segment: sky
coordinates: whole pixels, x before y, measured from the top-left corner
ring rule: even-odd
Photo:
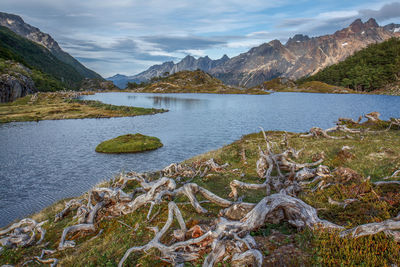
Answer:
[[[105,77],[116,74],[133,75],[145,70],[150,66],[168,61],[177,62],[188,54],[197,57],[208,55],[211,59],[217,59],[226,54],[230,57],[235,56],[263,43],[276,39],[285,43],[289,37],[299,33],[314,36],[329,34],[347,26],[358,17],[364,21],[373,16],[381,26],[392,22],[400,24],[400,2],[377,0],[320,0],[203,0],[111,0],[107,1],[93,0],[0,0],[0,11],[19,15],[28,23],[51,35],[65,51],[69,53],[85,65]]]

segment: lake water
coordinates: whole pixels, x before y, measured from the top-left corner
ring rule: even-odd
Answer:
[[[357,119],[359,115],[379,110],[385,120],[391,117],[400,117],[400,97],[394,96],[314,94],[296,93],[278,93],[260,96],[246,95],[174,94],[99,93],[91,96],[85,96],[84,99],[94,99],[110,104],[162,108],[170,109],[167,113],[145,116],[122,118],[64,120],[0,124],[0,227],[37,211],[63,198],[77,196],[88,190],[100,181],[107,180],[122,171],[146,171],[159,169],[173,162],[179,162],[196,155],[228,144],[245,134],[258,131],[260,126],[267,130],[305,131],[314,126],[325,128],[333,126],[338,117],[350,117]],[[159,137],[165,146],[157,150],[138,154],[112,155],[95,153],[94,148],[102,141],[124,134],[137,133]]]

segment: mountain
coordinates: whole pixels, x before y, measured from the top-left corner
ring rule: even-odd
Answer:
[[[249,87],[277,77],[284,77],[292,79],[297,79],[304,76],[311,75],[328,66],[337,63],[370,44],[379,43],[392,37],[400,36],[400,34],[395,27],[380,27],[373,18],[364,23],[358,18],[348,27],[334,33],[334,34],[311,38],[303,35],[296,35],[288,40],[285,45],[276,40],[263,44],[227,61],[223,66],[212,69],[209,73],[229,84]]]
[[[131,76],[128,78],[140,78],[140,81],[144,81],[161,74],[166,71],[173,73],[177,71],[186,69],[191,70],[198,68],[207,72],[227,84],[239,86],[250,87],[258,85],[265,81],[278,77],[283,77],[295,80],[301,77],[314,74],[326,67],[344,60],[349,56],[370,44],[382,42],[392,37],[400,37],[400,25],[396,24],[390,24],[383,27],[379,26],[373,18],[364,23],[359,19],[355,20],[350,26],[338,31],[333,34],[316,37],[310,37],[306,35],[298,34],[289,39],[286,44],[282,44],[279,40],[274,40],[253,48],[248,51],[230,59],[225,56],[217,62],[211,60],[207,57],[203,57],[196,60],[193,57],[187,56],[180,62],[176,64],[169,62],[159,65],[152,66],[147,70],[137,75]]]
[[[163,64],[151,66],[149,69],[136,75],[130,76],[126,76],[118,74],[114,76],[106,79],[114,82],[114,84],[121,88],[125,88],[128,82],[133,82],[137,83],[146,82],[155,77],[166,76],[185,70],[193,71],[199,69],[207,72],[212,69],[218,67],[222,65],[229,60],[229,56],[225,55],[220,59],[216,60],[212,60],[207,56],[198,58],[198,59],[188,55],[179,62],[175,64],[174,62],[170,61],[163,63]]]
[[[392,38],[379,44],[372,44],[365,48],[355,53],[343,61],[339,63],[330,66],[309,77],[298,80],[298,83],[317,81],[323,82],[334,85],[346,87],[360,91],[371,91],[379,89],[391,89],[392,85],[398,86],[400,71],[400,39],[396,38]]]
[[[46,84],[41,91],[61,90],[66,88],[71,89],[78,89],[80,83],[85,77],[78,72],[74,67],[61,61],[46,48],[43,46],[29,40],[16,34],[7,28],[0,26],[0,58],[4,60],[12,60],[22,64],[32,70],[33,74],[40,72],[40,76],[45,76],[50,80],[57,81],[53,88],[50,88],[52,84]],[[36,86],[40,89],[39,85]]]
[[[396,33],[400,32],[400,24],[396,24],[393,23],[389,24],[385,26],[384,25],[384,29],[391,32]]]
[[[61,49],[57,42],[48,34],[42,32],[37,28],[25,23],[21,17],[16,15],[0,12],[0,25],[9,29],[20,36],[24,37],[47,48],[58,60],[72,66],[79,74],[85,78],[93,78],[102,79],[102,77],[98,74],[82,65],[82,64],[70,55]]]

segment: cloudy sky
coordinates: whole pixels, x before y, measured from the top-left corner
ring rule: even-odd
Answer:
[[[98,0],[1,0],[1,11],[20,15],[28,23],[39,28],[57,40],[63,49],[78,59],[87,66],[105,77],[111,76],[117,73],[131,75],[143,71],[152,65],[171,60],[176,62],[188,54],[198,57],[207,55],[214,59],[220,58],[225,54],[232,57],[262,43],[275,39],[285,42],[287,38],[297,33],[301,33],[315,36],[331,33],[350,24],[356,18],[367,19],[372,16],[382,25],[392,22],[400,23],[400,2],[377,0],[267,0],[122,0],[102,1]]]

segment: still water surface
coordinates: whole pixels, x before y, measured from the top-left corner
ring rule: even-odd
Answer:
[[[162,94],[101,93],[91,96],[85,96],[84,99],[94,99],[110,104],[162,108],[170,109],[167,113],[153,115],[124,118],[64,120],[0,124],[0,227],[37,211],[63,198],[80,195],[101,181],[109,179],[121,171],[141,171],[156,170],[173,162],[178,162],[204,152],[218,148],[240,138],[244,134],[259,131],[259,125],[267,130],[306,131],[313,126],[325,128],[331,127],[338,117],[351,117],[355,119],[360,115],[373,111],[379,111],[383,118],[400,117],[400,97],[392,96],[316,94],[293,93],[278,93],[263,96],[241,95],[187,94]],[[164,146],[158,150],[137,154],[116,155],[100,154],[94,151],[96,145],[102,141],[124,134],[137,132],[158,137],[163,141]]]

